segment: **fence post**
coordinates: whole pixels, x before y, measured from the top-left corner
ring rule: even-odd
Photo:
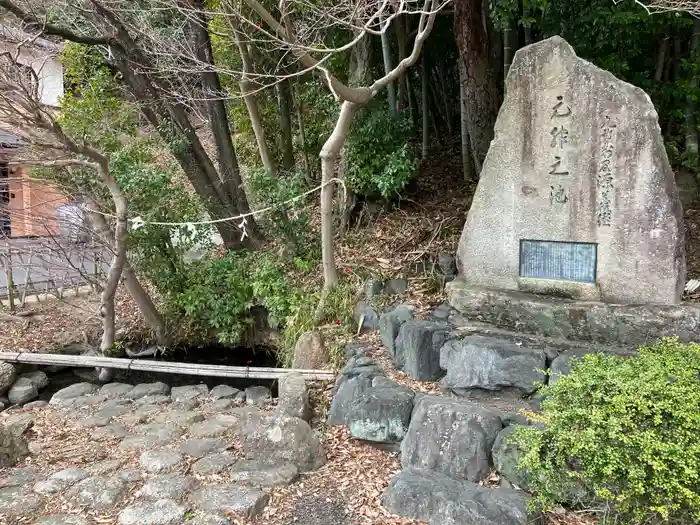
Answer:
[[[5,255],[5,271],[7,280],[9,305],[10,311],[14,311],[15,307],[14,294],[14,285],[12,268],[12,264],[11,251],[8,251],[9,255]]]

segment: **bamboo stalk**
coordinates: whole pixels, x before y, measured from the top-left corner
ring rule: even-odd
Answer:
[[[73,356],[69,355],[0,352],[0,361],[31,364],[105,368],[201,376],[264,379],[278,379],[289,373],[297,373],[307,380],[334,380],[336,375],[332,370],[292,369],[261,367],[241,367],[218,365],[196,364],[136,359],[126,359],[95,356]]]

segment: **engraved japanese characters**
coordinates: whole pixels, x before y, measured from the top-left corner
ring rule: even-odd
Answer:
[[[622,81],[577,56],[564,39],[554,37],[518,50],[508,77],[506,95],[458,249],[459,270],[469,285],[546,293],[574,298],[619,303],[679,303],[685,279],[684,235],[681,206],[658,126],[656,111],[648,96],[640,89]]]

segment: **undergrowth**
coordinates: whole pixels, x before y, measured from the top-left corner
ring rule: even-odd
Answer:
[[[560,377],[554,385],[543,388],[542,413],[536,417],[542,425],[520,428],[514,436],[524,454],[519,466],[528,474],[536,502],[543,508],[570,501],[571,491],[565,487],[575,488],[583,505],[602,509],[601,521],[605,523],[696,523],[700,521],[700,413],[698,402],[700,398],[700,345],[694,343],[684,344],[674,337],[640,349],[637,356],[626,358],[601,354],[588,356],[576,362],[570,375]]]
[[[181,290],[170,295],[168,304],[171,323],[180,327],[180,337],[188,340],[210,341],[214,339],[219,343],[234,346],[245,344],[244,338],[248,328],[255,322],[249,313],[254,306],[264,306],[269,327],[281,333],[277,356],[281,366],[291,366],[295,344],[302,333],[313,330],[323,330],[330,364],[337,367],[342,364],[342,346],[352,332],[352,310],[357,293],[359,278],[352,275],[344,275],[340,282],[325,294],[320,293],[315,278],[315,269],[305,257],[295,257],[290,263],[275,251],[259,251],[253,252],[229,252],[222,256],[212,255],[190,263]]]

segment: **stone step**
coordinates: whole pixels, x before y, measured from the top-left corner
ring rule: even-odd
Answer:
[[[632,349],[642,345],[651,343],[660,338],[676,336],[686,342],[700,340],[700,305],[694,304],[664,305],[623,305],[593,302],[585,302],[526,294],[521,292],[481,288],[467,285],[462,279],[447,283],[446,288],[449,304],[467,319],[489,324],[498,329],[551,338],[555,340],[612,345],[624,349]]]

